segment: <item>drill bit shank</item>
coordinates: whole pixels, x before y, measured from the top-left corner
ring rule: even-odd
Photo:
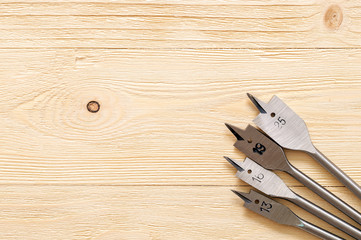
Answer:
[[[232,129],[232,133],[239,135],[234,145],[238,149],[244,153],[250,158],[266,169],[271,170],[280,170],[288,173],[304,185],[324,199],[355,221],[361,224],[361,214],[356,210],[346,203],[300,171],[289,162],[283,150],[279,145],[255,128],[250,125],[244,130],[228,124],[225,125],[230,129]]]
[[[247,94],[248,96],[260,112],[260,114],[253,120],[256,125],[266,133],[280,145],[284,148],[303,151],[307,153],[318,162],[348,188],[359,198],[361,199],[361,187],[334,164],[314,146],[310,138],[308,130],[304,120],[300,117],[280,99],[276,96],[273,96],[271,100],[267,104],[259,100],[250,94]]]
[[[299,195],[290,190],[282,180],[274,173],[266,169],[254,162],[248,158],[243,162],[236,161],[229,158],[225,157],[233,166],[238,165],[244,171],[240,171],[237,167],[237,177],[246,182],[252,186],[270,196],[275,197],[282,198],[287,200],[297,205],[328,223],[339,229],[352,237],[356,239],[361,239],[361,231],[358,229],[339,218],[323,209],[305,199]]]
[[[333,234],[310,223],[300,218],[296,215],[287,207],[267,197],[252,190],[248,193],[245,193],[232,190],[237,196],[244,200],[244,207],[271,220],[281,224],[293,226],[299,228],[312,234],[322,239],[339,240],[343,238],[341,238]]]

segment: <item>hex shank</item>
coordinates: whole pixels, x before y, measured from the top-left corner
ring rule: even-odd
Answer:
[[[322,166],[334,176],[360,199],[361,199],[361,187],[354,181],[348,176],[339,168],[334,164],[324,155],[317,149],[315,147],[316,151],[314,152],[306,152],[313,158]]]
[[[296,198],[290,198],[286,199],[288,200],[309,212],[328,223],[333,226],[339,229],[352,237],[356,239],[361,239],[361,231],[355,227],[351,225],[339,218],[325,210],[312,203],[304,198],[296,194]]]
[[[309,233],[322,239],[333,240],[340,240],[344,238],[342,238],[337,236],[332,233],[329,232],[310,223],[302,219],[300,219],[303,225],[301,226],[296,226],[299,228]]]

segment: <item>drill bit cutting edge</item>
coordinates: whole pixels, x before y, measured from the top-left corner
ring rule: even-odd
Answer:
[[[232,190],[237,196],[244,200],[244,206],[250,210],[267,218],[281,224],[293,226],[299,228],[316,236],[322,239],[335,240],[344,239],[304,220],[293,213],[290,209],[283,205],[267,197],[252,190],[248,193],[239,192],[234,190]]]
[[[276,174],[271,171],[267,170],[250,159],[246,158],[244,162],[237,161],[227,157],[224,158],[238,170],[236,176],[240,179],[266,194],[272,197],[282,198],[287,200],[295,204],[328,223],[333,226],[339,229],[352,237],[356,239],[361,239],[361,231],[355,227],[307,200],[301,196],[295,193],[290,189],[287,186]]]
[[[288,149],[303,151],[308,154],[319,163],[349,189],[361,200],[361,187],[333,163],[314,146],[312,142],[306,125],[303,119],[301,118],[280,99],[276,96],[273,96],[271,100],[267,104],[259,100],[252,95],[247,93],[248,96],[260,112],[260,113],[253,121],[256,125],[281,146]]]
[[[264,103],[247,92],[248,97],[260,112],[253,121],[263,132],[250,125],[244,129],[225,123],[227,127],[237,139],[233,145],[247,156],[243,162],[224,157],[237,171],[236,176],[253,187],[271,197],[282,198],[295,204],[331,225],[339,229],[355,239],[361,240],[361,230],[347,222],[334,215],[292,191],[272,170],[279,170],[287,173],[346,215],[359,224],[361,224],[361,213],[296,168],[288,160],[282,148],[305,152],[318,162],[356,195],[361,200],[361,187],[325,156],[313,145],[305,122],[282,101],[277,96],[273,96],[269,103]],[[248,193],[243,193],[231,190],[245,201],[245,207],[263,216],[280,223],[297,227],[323,239],[343,239],[336,235],[307,222],[296,215],[287,207],[267,197],[252,190]]]
[[[230,124],[226,124],[227,127],[237,139],[234,145],[240,151],[263,167],[269,170],[278,170],[283,171],[294,177],[298,181],[321,197],[335,207],[361,225],[361,214],[359,212],[310,178],[295,167],[289,162],[283,150],[279,145],[249,124],[244,130]]]

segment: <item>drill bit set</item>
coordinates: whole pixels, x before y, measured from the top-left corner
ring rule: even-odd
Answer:
[[[247,94],[260,113],[253,121],[263,132],[248,124],[245,130],[226,123],[227,127],[237,139],[234,146],[248,157],[242,162],[226,157],[224,158],[237,169],[237,177],[270,197],[281,198],[293,203],[356,239],[361,239],[361,231],[359,227],[361,223],[361,214],[355,209],[333,194],[296,168],[289,162],[282,148],[305,152],[318,162],[361,200],[361,187],[334,164],[312,144],[305,122],[281,100],[276,95],[266,104],[251,95]],[[249,209],[265,217],[280,223],[297,227],[323,239],[343,239],[300,218],[285,206],[255,191],[248,193],[238,192],[231,190],[245,202],[244,206]],[[357,227],[341,219],[292,191],[275,173],[269,170],[279,170],[287,173],[349,217],[357,223]]]

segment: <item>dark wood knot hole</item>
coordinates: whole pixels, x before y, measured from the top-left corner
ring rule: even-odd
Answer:
[[[88,111],[94,113],[98,112],[100,108],[100,104],[96,101],[90,101],[87,105],[87,107]]]

